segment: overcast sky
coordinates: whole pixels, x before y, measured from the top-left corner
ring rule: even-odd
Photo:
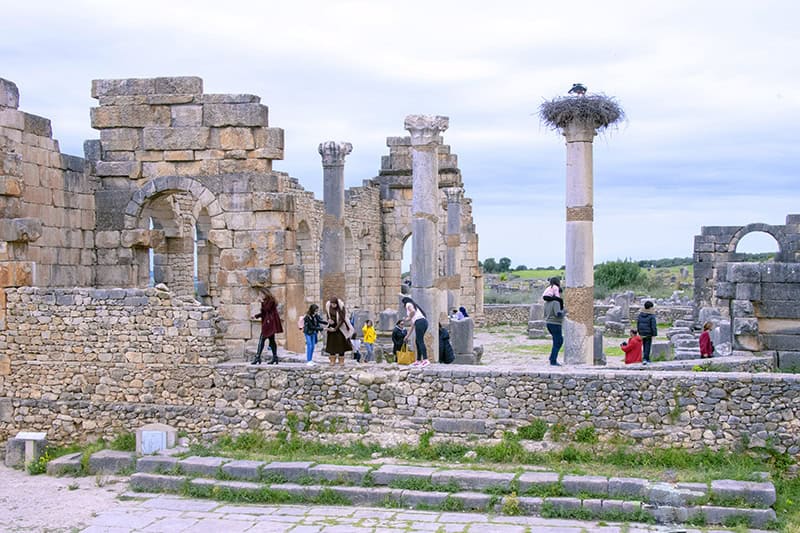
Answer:
[[[100,136],[89,124],[91,79],[193,75],[203,77],[205,93],[256,93],[270,109],[270,125],[285,129],[285,160],[274,162],[274,168],[289,173],[322,198],[322,170],[317,145],[324,140],[349,141],[355,146],[344,167],[348,188],[377,175],[387,136],[406,135],[403,120],[408,114],[439,114],[451,118],[444,139],[458,157],[467,193],[473,200],[481,258],[510,256],[513,265],[543,266],[564,264],[565,221],[565,150],[563,137],[541,125],[537,112],[541,101],[565,94],[574,81],[619,99],[628,121],[596,138],[594,145],[595,262],[622,258],[642,259],[692,255],[693,236],[705,225],[784,224],[786,213],[800,213],[800,30],[800,3],[793,1],[547,1],[260,1],[32,1],[1,2],[0,76],[18,84],[22,110],[50,118],[63,152],[82,156],[82,141]],[[774,241],[754,239],[746,251],[774,251]]]

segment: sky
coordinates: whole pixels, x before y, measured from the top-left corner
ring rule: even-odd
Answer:
[[[348,141],[354,145],[345,165],[345,186],[353,187],[378,174],[381,156],[388,154],[385,137],[407,135],[402,123],[408,114],[445,115],[451,121],[443,139],[457,156],[479,236],[479,259],[509,257],[513,265],[560,266],[565,258],[565,149],[563,136],[540,123],[537,110],[543,101],[565,94],[575,81],[619,101],[627,120],[594,138],[594,261],[692,256],[694,236],[705,226],[785,223],[785,215],[800,212],[800,31],[800,3],[791,0],[625,1],[443,1],[325,0],[259,1],[17,1],[1,0],[0,76],[18,84],[21,110],[49,118],[63,152],[82,156],[83,141],[100,137],[89,121],[91,79],[172,76],[200,76],[206,93],[256,93],[269,108],[270,126],[285,129],[285,159],[272,163],[322,199],[322,169],[317,147],[322,140]],[[775,240],[755,234],[741,241],[739,251],[776,251]]]

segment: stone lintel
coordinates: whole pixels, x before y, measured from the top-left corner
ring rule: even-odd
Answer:
[[[348,142],[325,141],[319,144],[318,150],[322,158],[322,162],[323,166],[343,166],[344,164],[345,156],[352,152],[352,144]]]
[[[405,119],[404,128],[411,133],[411,146],[421,146],[441,143],[440,133],[447,130],[449,126],[449,117],[442,116],[422,115],[408,115]]]

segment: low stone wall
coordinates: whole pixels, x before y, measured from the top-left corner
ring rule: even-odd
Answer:
[[[509,324],[514,325],[526,325],[529,320],[530,308],[531,304],[519,304],[513,305],[495,304],[493,305],[484,305],[484,315],[479,325],[487,327]]]
[[[66,362],[58,365],[34,361],[12,363],[12,373],[0,380],[0,439],[5,439],[21,430],[45,431],[50,442],[62,443],[102,435],[109,437],[153,421],[167,423],[191,434],[210,437],[250,430],[272,433],[286,428],[292,412],[302,430],[330,432],[334,438],[410,442],[429,429],[449,438],[498,438],[537,417],[564,424],[570,432],[591,423],[603,439],[620,434],[647,446],[732,447],[746,442],[755,447],[772,441],[779,450],[800,454],[800,376],[773,374],[564,370],[548,372],[456,367],[434,365],[422,371],[386,367],[368,371],[338,370],[300,365],[256,367],[235,362],[217,365],[93,363]]]

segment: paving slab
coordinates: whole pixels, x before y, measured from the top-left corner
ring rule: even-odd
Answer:
[[[437,468],[415,466],[395,465],[386,465],[386,464],[371,473],[374,484],[379,485],[389,485],[393,482],[400,480],[412,480],[429,481],[433,473],[437,471]]]
[[[219,502],[173,497],[175,496],[160,496],[156,498],[142,502],[142,506],[149,509],[158,509],[184,511],[199,511],[203,512],[212,510],[219,506]]]
[[[452,483],[463,489],[474,490],[483,490],[495,487],[510,491],[511,483],[517,475],[510,473],[500,473],[491,471],[469,470],[441,470],[432,474],[431,479],[432,483],[438,485],[446,485]]]

